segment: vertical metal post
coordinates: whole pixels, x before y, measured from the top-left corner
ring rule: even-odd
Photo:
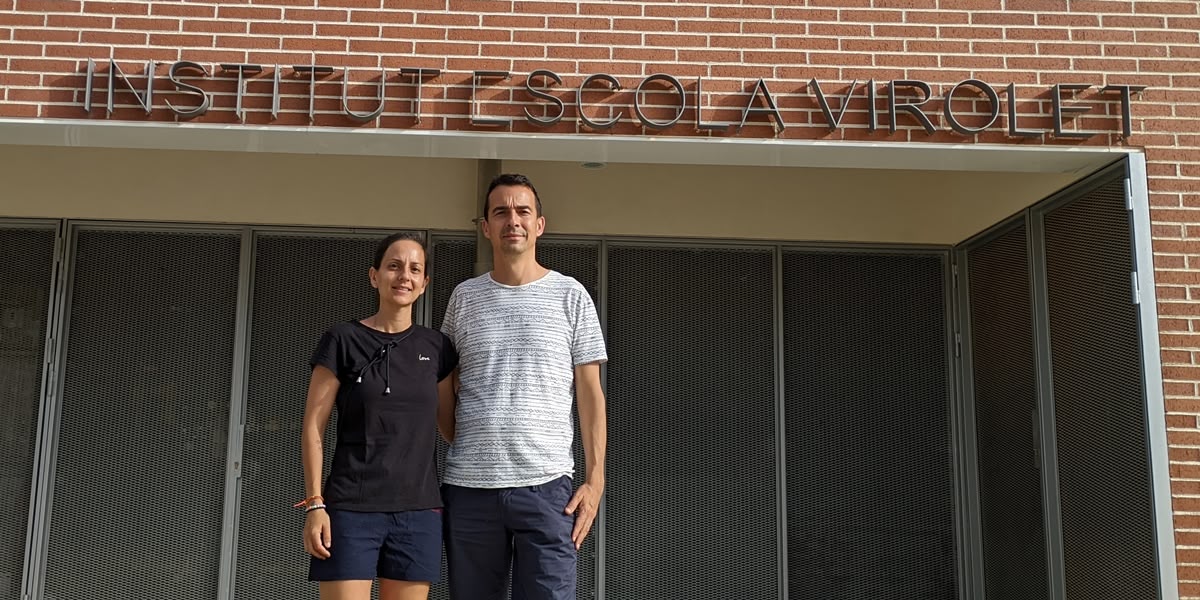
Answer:
[[[432,328],[433,303],[431,295],[432,289],[432,277],[438,276],[438,273],[432,272],[432,264],[430,259],[435,252],[435,238],[431,230],[424,230],[423,234],[426,251],[426,273],[431,275],[431,285],[426,287],[426,292],[420,297],[419,311],[414,317],[416,323],[428,327]]]
[[[31,472],[31,483],[22,576],[22,598],[33,598],[36,590],[40,590],[43,557],[45,553],[45,536],[41,533],[44,520],[44,500],[49,491],[46,484],[44,458],[54,440],[52,435],[53,423],[51,412],[51,404],[56,396],[55,392],[58,382],[61,378],[58,341],[61,337],[61,323],[66,285],[66,249],[67,245],[65,225],[60,222],[55,230],[54,264],[49,285],[43,353],[43,365],[38,404],[38,423]]]
[[[780,245],[773,248],[773,295],[772,299],[774,340],[775,417],[776,479],[777,562],[779,599],[785,600],[789,599],[788,590],[789,577],[788,556],[787,494],[786,467],[785,357],[784,333],[783,249]]]
[[[955,249],[948,267],[948,282],[949,356],[952,380],[950,389],[957,391],[951,405],[951,423],[954,448],[954,467],[957,508],[956,512],[959,584],[959,597],[984,600],[985,596],[981,514],[979,491],[978,459],[970,317],[970,283],[967,273],[968,259],[966,249]]]
[[[229,600],[234,595],[240,510],[241,471],[246,405],[249,336],[255,247],[255,238],[250,228],[242,231],[239,264],[237,306],[227,439],[226,475],[224,492],[218,592],[218,600]]]
[[[474,267],[474,274],[478,276],[488,272],[492,269],[493,259],[490,241],[483,236],[481,220],[485,217],[487,190],[492,180],[501,173],[501,161],[493,159],[482,159],[477,161],[477,193],[474,201],[477,208],[475,214],[479,215],[478,220],[473,223],[476,236],[476,259]]]
[[[605,596],[606,548],[606,521],[607,493],[602,498],[597,517],[595,534],[596,536],[596,600],[604,600]],[[598,251],[598,316],[602,329],[602,333],[607,345],[608,335],[608,241],[600,240]],[[606,407],[608,403],[607,392],[607,381],[608,363],[601,364],[601,382],[606,398]],[[606,489],[607,487],[607,472],[606,474]]]
[[[68,224],[62,227],[58,244],[61,250],[55,285],[56,294],[52,324],[47,329],[56,333],[48,341],[46,371],[43,376],[44,386],[39,419],[38,448],[35,467],[37,478],[34,484],[32,525],[29,532],[26,559],[24,597],[28,600],[38,600],[43,597],[48,549],[50,520],[52,515],[53,491],[62,398],[65,375],[67,341],[69,329],[75,257],[78,229]]]
[[[1163,600],[1177,600],[1179,595],[1169,469],[1168,444],[1165,418],[1166,410],[1164,401],[1153,256],[1151,222],[1149,207],[1145,154],[1137,153],[1128,155],[1126,162],[1127,192],[1130,211],[1131,239],[1137,284],[1138,317],[1141,348],[1143,386],[1145,395],[1148,449],[1155,524],[1155,546],[1158,570],[1159,598]]]
[[[1066,600],[1065,588],[1062,526],[1058,469],[1052,372],[1051,342],[1049,328],[1048,284],[1046,271],[1044,210],[1030,210],[1026,212],[1029,239],[1030,285],[1032,297],[1035,343],[1035,358],[1037,367],[1038,407],[1044,519],[1046,536],[1046,557],[1049,600]]]

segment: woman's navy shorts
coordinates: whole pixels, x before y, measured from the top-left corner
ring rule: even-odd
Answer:
[[[420,581],[437,582],[440,576],[442,549],[442,510],[440,508],[397,512],[358,512],[342,510],[329,510],[331,529],[330,557],[326,559],[311,558],[309,581],[372,580],[376,577],[404,581]]]

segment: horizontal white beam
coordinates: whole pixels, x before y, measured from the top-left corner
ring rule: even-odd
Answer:
[[[912,142],[859,142],[711,137],[621,136],[586,134],[562,134],[301,127],[81,120],[0,119],[0,145],[16,145],[306,154],[631,163],[955,171],[1086,173],[1137,150],[1119,147],[976,144],[943,144]]]

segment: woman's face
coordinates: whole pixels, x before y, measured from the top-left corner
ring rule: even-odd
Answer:
[[[388,248],[379,267],[370,269],[371,285],[378,290],[381,304],[389,304],[401,307],[412,306],[425,290],[429,280],[425,270],[425,257],[423,249],[417,242],[410,240],[398,240]]]

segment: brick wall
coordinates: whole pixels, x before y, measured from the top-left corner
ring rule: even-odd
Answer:
[[[991,143],[1129,145],[1147,149],[1152,205],[1181,591],[1184,597],[1200,598],[1200,305],[1192,299],[1200,293],[1200,3],[1195,0],[761,0],[693,2],[438,0],[248,0],[224,2],[124,2],[100,0],[0,0],[0,117],[103,118],[108,60],[113,58],[135,85],[142,85],[146,61],[157,61],[154,111],[148,117],[128,91],[120,93],[112,119],[175,120],[165,101],[191,108],[196,97],[182,94],[165,78],[171,62],[186,60],[203,64],[209,76],[184,78],[213,94],[213,108],[195,122],[235,123],[236,74],[219,70],[217,63],[261,63],[265,71],[249,79],[244,99],[246,124],[309,124],[308,86],[291,66],[314,64],[336,67],[316,85],[313,123],[325,126],[575,132],[645,135],[685,135]],[[1147,86],[1133,101],[1131,138],[1108,133],[1081,140],[1052,137],[1009,139],[1005,107],[993,129],[969,137],[950,131],[940,114],[942,97],[954,83],[973,78],[992,84],[1009,103],[1004,87],[1014,82],[1022,128],[1050,130],[1050,87],[1059,83],[1094,83],[1078,100],[1093,108],[1073,126],[1119,133],[1121,106],[1114,94],[1096,94],[1103,84]],[[677,126],[661,131],[642,127],[633,113],[633,90],[646,75],[662,72],[680,79],[690,105]],[[925,106],[937,130],[930,135],[909,115],[899,115],[895,134],[885,122],[887,80],[918,79],[931,83],[934,99]],[[761,107],[763,98],[749,94],[761,77],[789,128],[780,132],[767,114],[752,114],[743,130],[696,131],[696,78],[702,78],[702,121],[737,122],[748,104]],[[530,97],[523,87],[528,73],[546,68],[562,76],[562,86],[540,87],[565,102],[563,119],[549,129],[526,122],[523,111],[551,117],[554,107]],[[577,117],[575,88],[594,72],[614,75],[625,89],[614,93],[598,83],[584,95],[583,107],[595,121],[623,111],[621,122],[601,132],[589,130]],[[510,127],[480,127],[470,123],[473,69],[510,70],[509,81],[486,80],[476,98],[482,114],[516,118]],[[384,113],[362,125],[341,114],[342,68],[349,68],[351,110],[370,112],[381,68],[386,77]],[[841,96],[858,79],[841,127],[830,133],[809,81],[815,77],[830,97]],[[678,105],[673,90],[657,82],[641,101],[649,119],[670,120]],[[986,122],[989,105],[967,89],[958,102],[966,125]],[[411,115],[417,84],[400,68],[440,68],[441,75],[420,82],[421,119]],[[82,109],[88,58],[99,60],[92,111]],[[865,82],[876,80],[879,130],[869,131]],[[273,66],[283,69],[279,118],[270,117]]]

